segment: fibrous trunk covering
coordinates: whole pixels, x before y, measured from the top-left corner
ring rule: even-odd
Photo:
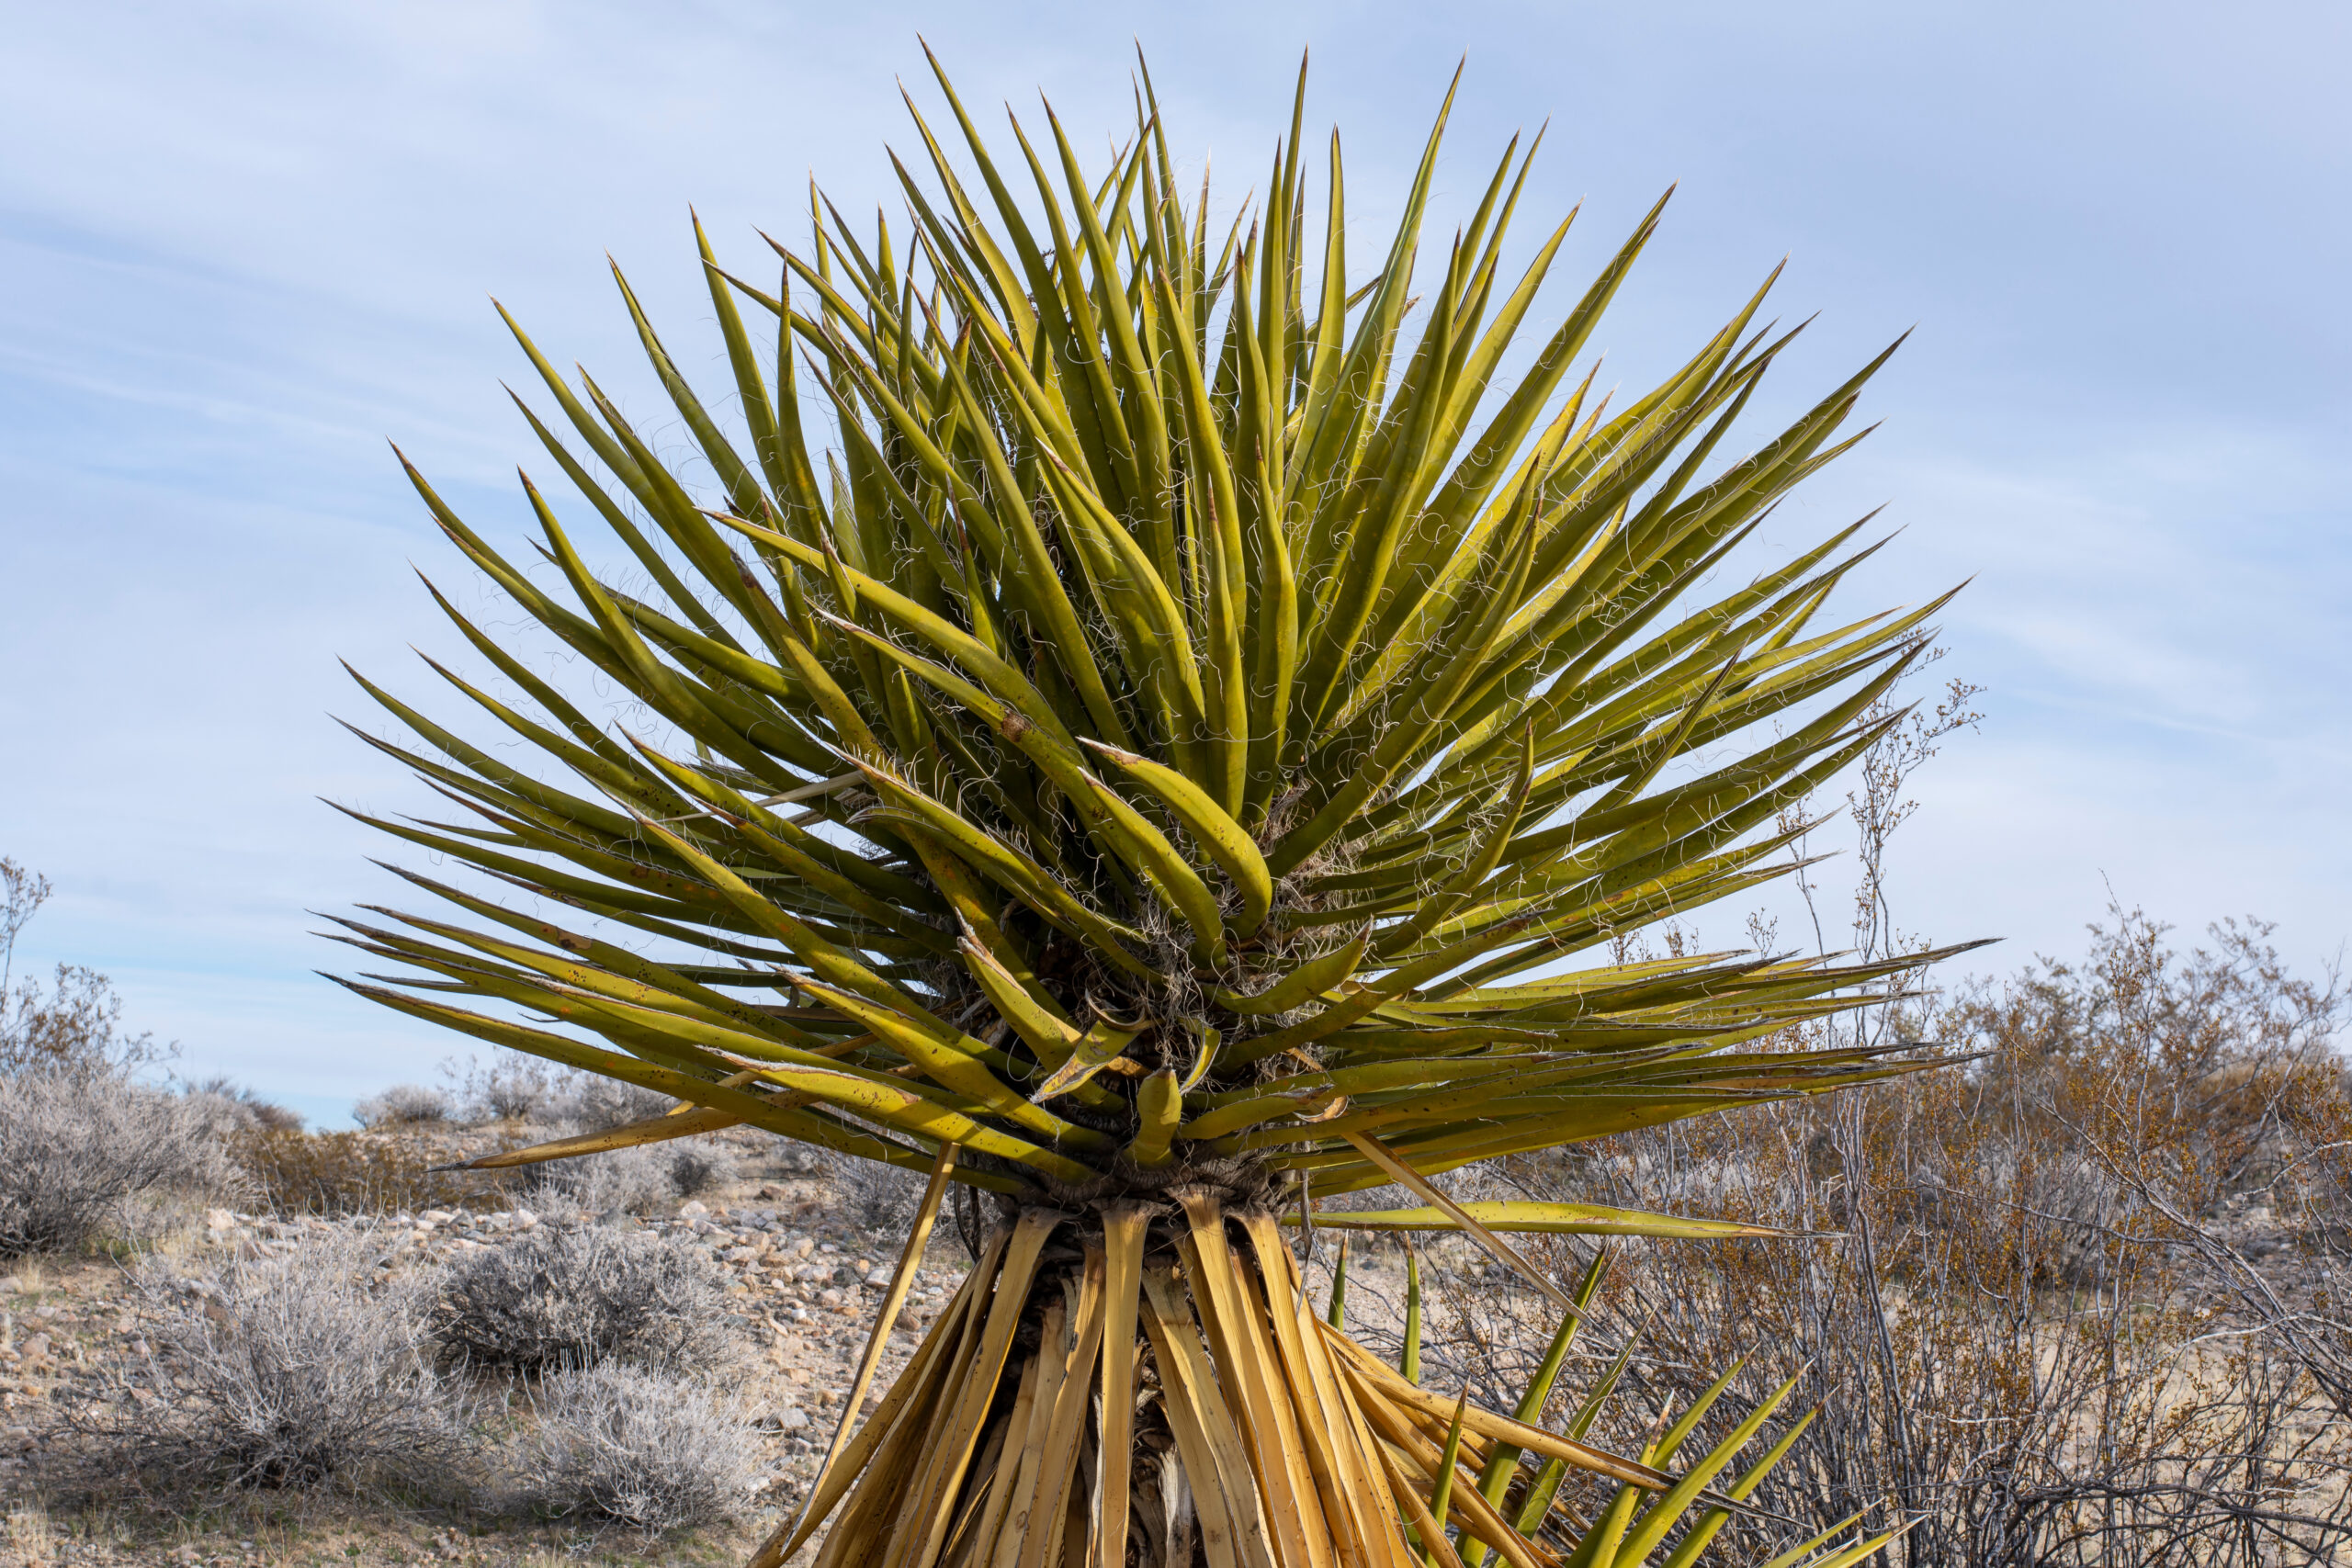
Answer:
[[[790,1537],[782,1532],[755,1562],[764,1568],[830,1518],[816,1568],[1420,1568],[1402,1525],[1429,1518],[1425,1494],[1435,1492],[1453,1404],[1416,1387],[1308,1311],[1294,1259],[1267,1213],[1229,1215],[1207,1190],[1177,1191],[1181,1221],[1153,1224],[1154,1205],[1120,1202],[1080,1215],[1032,1208],[991,1235],[965,1283],[824,1481]],[[1478,1411],[1458,1441],[1468,1477],[1451,1489],[1451,1524],[1521,1568],[1553,1558],[1502,1519],[1471,1480],[1492,1445],[1507,1434],[1531,1451],[1659,1491],[1671,1483],[1659,1471]]]

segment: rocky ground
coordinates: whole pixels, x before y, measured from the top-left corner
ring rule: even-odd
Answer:
[[[393,1269],[435,1267],[545,1224],[645,1226],[679,1246],[705,1249],[728,1271],[734,1314],[752,1348],[729,1387],[756,1409],[771,1472],[738,1526],[648,1542],[626,1531],[587,1529],[425,1499],[393,1506],[321,1496],[253,1494],[187,1511],[187,1499],[141,1501],[133,1483],[100,1503],[69,1497],[48,1460],[56,1412],[96,1393],[123,1367],[146,1356],[155,1306],[132,1279],[133,1260],[102,1257],[28,1261],[0,1276],[0,1503],[7,1513],[0,1564],[21,1568],[70,1564],[198,1563],[372,1568],[378,1564],[442,1562],[539,1568],[563,1563],[738,1562],[805,1495],[834,1427],[898,1258],[901,1230],[860,1228],[855,1205],[821,1176],[727,1183],[650,1213],[542,1213],[524,1206],[479,1212],[454,1206],[355,1219],[282,1218],[220,1208],[197,1213],[155,1244],[168,1266],[194,1273],[231,1254],[251,1258],[299,1248],[333,1227],[371,1227]],[[947,1224],[935,1235],[876,1383],[886,1388],[969,1263]]]
[[[517,1188],[503,1193],[452,1188],[449,1204],[356,1218],[289,1218],[228,1207],[191,1211],[134,1254],[19,1261],[0,1273],[0,1568],[186,1563],[305,1568],[462,1562],[481,1568],[557,1568],[557,1564],[735,1563],[797,1506],[812,1481],[898,1258],[905,1215],[878,1211],[873,1191],[770,1163],[772,1146],[745,1143],[718,1162],[729,1173],[691,1199],[592,1212]],[[143,1495],[133,1475],[101,1492],[61,1482],[53,1434],[59,1411],[92,1397],[148,1354],[158,1305],[132,1272],[161,1266],[194,1276],[229,1258],[287,1253],[340,1228],[368,1227],[391,1270],[433,1269],[545,1225],[644,1227],[678,1247],[703,1249],[728,1273],[730,1313],[748,1347],[726,1382],[757,1414],[766,1478],[734,1525],[660,1539],[529,1517],[490,1500],[255,1492],[206,1499]],[[2240,1255],[2253,1260],[2292,1309],[2321,1299],[2327,1283],[2267,1209],[2241,1203],[2219,1223]],[[1370,1345],[1388,1350],[1401,1324],[1403,1258],[1394,1246],[1356,1238],[1349,1271],[1348,1322]],[[875,1389],[885,1389],[958,1282],[969,1262],[950,1224],[942,1221],[893,1337]],[[1509,1282],[1457,1238],[1427,1238],[1423,1258],[1433,1337],[1446,1334],[1444,1298],[1464,1288],[1509,1291]],[[494,1134],[440,1133],[424,1138],[434,1159],[516,1139],[512,1128]],[[1340,1237],[1327,1230],[1319,1240],[1309,1291],[1323,1300]]]

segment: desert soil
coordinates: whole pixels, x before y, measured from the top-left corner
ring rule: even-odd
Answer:
[[[526,1209],[484,1212],[438,1208],[360,1221],[283,1220],[220,1209],[198,1213],[159,1244],[171,1264],[196,1272],[227,1256],[285,1252],[334,1224],[378,1225],[397,1269],[439,1265],[543,1224],[643,1225],[679,1246],[707,1249],[730,1275],[729,1295],[749,1348],[729,1385],[758,1412],[769,1477],[737,1525],[649,1541],[632,1533],[519,1517],[509,1510],[255,1493],[199,1508],[141,1499],[134,1477],[102,1504],[68,1500],[43,1461],[55,1410],[96,1394],[123,1367],[146,1355],[155,1309],[133,1282],[128,1263],[106,1257],[28,1261],[0,1277],[0,1559],[9,1568],[60,1568],[66,1564],[248,1564],[279,1568],[375,1568],[380,1564],[458,1563],[494,1568],[555,1568],[555,1564],[738,1563],[804,1496],[831,1437],[899,1255],[899,1235],[859,1229],[842,1195],[819,1178],[730,1183],[653,1214],[542,1217]],[[968,1266],[963,1248],[944,1222],[933,1240],[867,1403],[887,1386]]]

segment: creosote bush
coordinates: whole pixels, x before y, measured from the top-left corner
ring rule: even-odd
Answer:
[[[186,1092],[205,1106],[216,1128],[223,1134],[255,1131],[300,1132],[305,1122],[302,1115],[267,1099],[251,1087],[238,1084],[225,1076],[216,1075],[187,1086]]]
[[[582,1130],[606,1128],[650,1119],[670,1110],[677,1101],[673,1098],[639,1085],[585,1073],[566,1073],[551,1088],[546,1108],[555,1120],[575,1123]]]
[[[0,1074],[48,1070],[120,1075],[158,1064],[174,1055],[175,1047],[157,1044],[150,1032],[130,1033],[121,1026],[122,1003],[106,975],[87,966],[59,963],[48,987],[34,979],[16,980],[13,964],[15,942],[54,891],[46,876],[0,856]]]
[[[837,1192],[842,1218],[858,1230],[880,1233],[900,1227],[913,1216],[925,1187],[921,1178],[904,1170],[850,1156],[823,1155],[819,1165]]]
[[[211,1118],[201,1100],[142,1086],[116,1074],[95,1074],[52,1066],[0,1075],[0,1257],[75,1249],[105,1235],[139,1238],[158,1223],[158,1201],[174,1194],[198,1195],[221,1190],[234,1174],[211,1135]]]
[[[595,1215],[616,1213],[642,1213],[709,1188],[733,1163],[722,1152],[696,1143],[638,1146],[523,1168],[522,1192],[533,1207]]]
[[[2180,952],[2159,924],[2120,909],[2080,962],[2042,961],[2003,984],[1976,984],[1903,1027],[1987,1053],[1961,1071],[1910,1079],[1845,1100],[1770,1106],[1502,1165],[1458,1197],[1599,1201],[1719,1214],[1808,1234],[1796,1240],[1618,1243],[1581,1353],[1599,1368],[1627,1348],[1623,1403],[1594,1429],[1603,1443],[1637,1445],[1655,1413],[1679,1406],[1735,1359],[1745,1367],[1702,1429],[1736,1422],[1782,1378],[1796,1377],[1823,1411],[1757,1491],[1759,1505],[1820,1528],[1863,1507],[1921,1514],[1902,1559],[1914,1568],[2018,1568],[2122,1562],[2242,1565],[2352,1557],[2352,1331],[2342,1304],[2352,1298],[2352,1104],[2333,1038],[2348,1015],[2343,991],[2289,975],[2258,923],[2217,925],[2205,946]],[[1507,1390],[1543,1355],[1549,1320],[1454,1260],[1430,1268],[1430,1386]],[[1573,1270],[1589,1249],[1567,1237],[1525,1239],[1540,1267]],[[1745,1518],[1727,1527],[1727,1543],[1768,1556],[1774,1527]]]
[[[363,1232],[312,1237],[289,1254],[227,1264],[214,1273],[181,1278],[155,1266],[138,1276],[162,1320],[153,1332],[157,1353],[135,1375],[133,1399],[107,1416],[80,1419],[92,1460],[128,1472],[141,1486],[166,1493],[208,1488],[369,1488],[395,1483],[437,1488],[464,1472],[469,1453],[463,1402],[434,1367],[426,1319],[431,1282],[417,1274],[385,1280],[378,1269],[380,1243]]]
[[[499,1052],[490,1062],[471,1062],[461,1075],[447,1065],[442,1071],[452,1079],[454,1093],[450,1096],[455,1114],[469,1122],[529,1120],[541,1114],[548,1106],[555,1087],[547,1066],[515,1053]]]
[[[673,1190],[682,1198],[692,1198],[713,1188],[724,1179],[733,1162],[716,1147],[687,1143],[677,1145],[670,1151],[669,1176]]]
[[[121,1002],[104,976],[89,968],[60,964],[53,987],[13,978],[14,944],[52,890],[46,877],[0,857],[0,1258],[81,1247],[103,1237],[140,1240],[160,1224],[164,1200],[213,1193],[232,1182],[234,1171],[218,1151],[216,1133],[224,1126],[259,1119],[261,1109],[250,1097],[236,1098],[218,1082],[179,1094],[137,1081],[133,1074],[162,1062],[171,1051],[120,1027]]]
[[[370,1132],[341,1132],[307,1134],[299,1131],[264,1128],[232,1134],[226,1146],[251,1181],[259,1202],[276,1213],[328,1216],[382,1214],[465,1201],[495,1185],[478,1177],[462,1179],[432,1172],[433,1158],[411,1140]]]
[[[760,1478],[752,1425],[745,1411],[713,1390],[631,1367],[609,1364],[561,1371],[545,1381],[533,1394],[537,1421],[517,1461],[522,1500],[551,1515],[630,1527],[650,1534],[740,1517]]]
[[[701,1249],[639,1231],[595,1225],[571,1230],[545,1225],[513,1241],[471,1254],[453,1267],[431,1312],[432,1329],[446,1359],[537,1374],[619,1361],[668,1372],[705,1371],[735,1348],[736,1336],[727,1322],[726,1276]]]
[[[415,1084],[395,1085],[355,1103],[352,1115],[363,1127],[373,1128],[442,1122],[449,1119],[452,1109],[449,1097],[440,1089]]]

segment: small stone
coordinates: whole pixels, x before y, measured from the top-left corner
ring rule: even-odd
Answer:
[[[221,1208],[210,1208],[206,1211],[206,1225],[209,1230],[218,1232],[232,1228],[236,1222],[231,1212]]]
[[[842,1304],[844,1299],[842,1291],[832,1288],[829,1288],[820,1292],[818,1298],[820,1304],[828,1307],[836,1307]],[[27,1348],[30,1348],[30,1341]]]
[[[707,1217],[710,1213],[708,1206],[696,1200],[690,1200],[682,1205],[678,1213],[683,1217],[691,1219]]]
[[[777,1429],[786,1432],[796,1432],[806,1429],[809,1425],[809,1419],[806,1412],[797,1407],[788,1407],[778,1415],[776,1421]]]

